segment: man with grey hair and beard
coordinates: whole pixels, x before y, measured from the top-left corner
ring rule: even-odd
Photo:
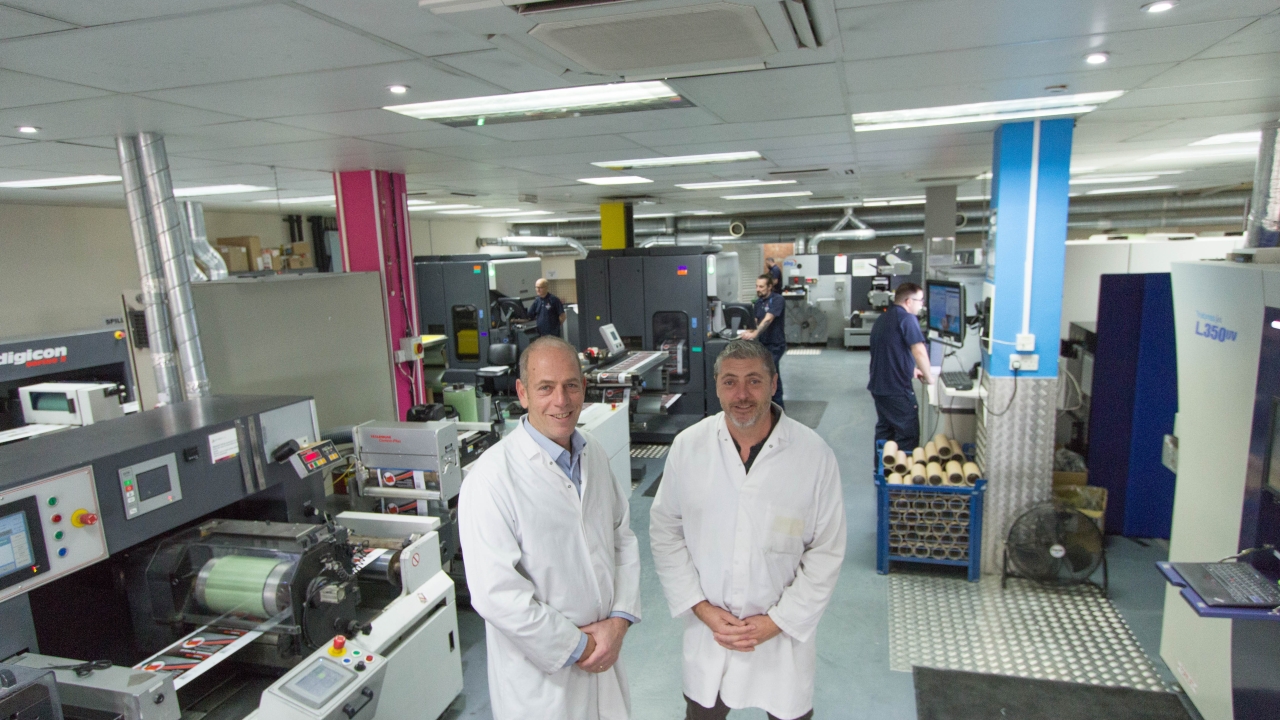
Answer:
[[[715,385],[723,411],[683,431],[672,443],[651,515],[650,540],[656,568],[673,616],[684,618],[683,684],[688,720],[724,720],[730,709],[760,707],[774,720],[812,719],[817,626],[835,588],[846,545],[845,516],[839,470],[832,450],[816,432],[789,418],[771,399],[778,380],[770,350],[756,342],[735,339],[715,360]]]

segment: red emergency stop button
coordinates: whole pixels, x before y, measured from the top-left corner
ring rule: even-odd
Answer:
[[[71,521],[72,525],[78,528],[95,525],[99,519],[98,515],[83,509],[79,509],[72,514]]]
[[[125,331],[118,330],[114,332],[114,338],[118,340],[124,339],[125,335]]]
[[[346,638],[341,635],[335,637],[329,650],[329,653],[335,657],[343,655],[345,651]]]

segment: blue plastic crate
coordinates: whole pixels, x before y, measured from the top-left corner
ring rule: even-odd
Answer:
[[[877,572],[887,574],[891,561],[926,563],[967,567],[969,581],[978,581],[981,571],[981,545],[983,502],[987,480],[979,479],[974,486],[890,485],[885,479],[881,457],[883,441],[876,441],[877,471],[874,478],[877,491]]]

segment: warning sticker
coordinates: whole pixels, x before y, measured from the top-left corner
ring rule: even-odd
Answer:
[[[209,435],[210,454],[213,463],[237,457],[240,451],[236,429],[232,428],[227,430],[215,433]]]

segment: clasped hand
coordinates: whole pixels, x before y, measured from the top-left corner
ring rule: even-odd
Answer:
[[[756,646],[780,634],[781,630],[767,614],[756,615],[741,619],[705,600],[694,606],[693,611],[698,618],[711,629],[718,644],[727,649],[743,652],[753,652]]]
[[[624,638],[630,623],[622,618],[609,618],[579,628],[588,638],[586,647],[577,665],[590,673],[602,673],[611,668],[617,661]]]

